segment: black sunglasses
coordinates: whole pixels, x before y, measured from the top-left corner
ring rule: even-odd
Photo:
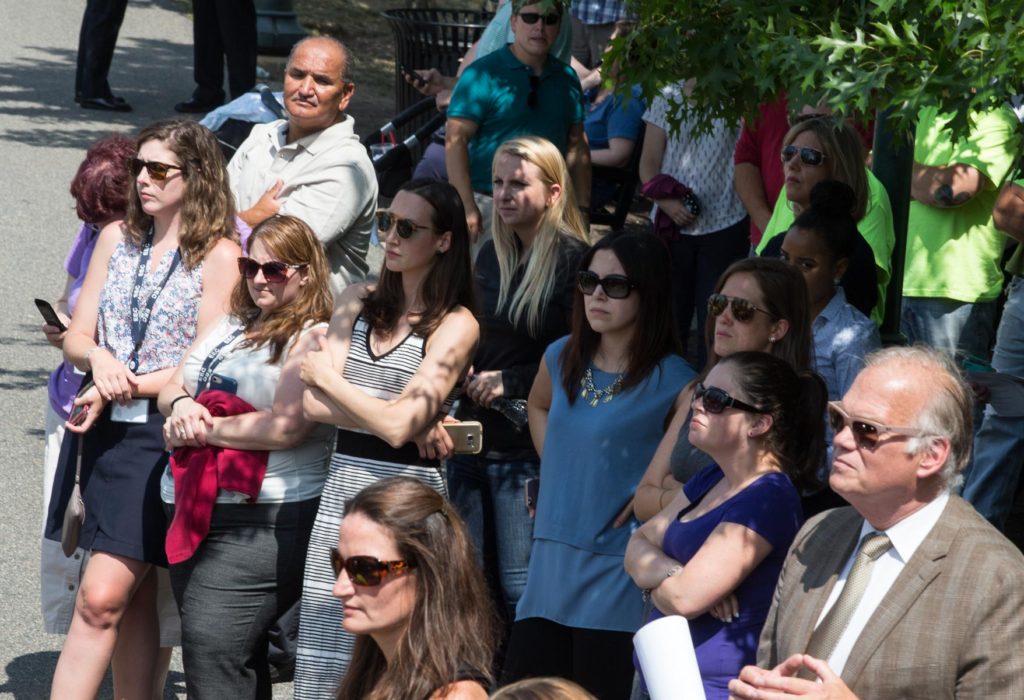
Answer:
[[[417,230],[434,230],[432,227],[418,224],[408,219],[401,218],[386,210],[380,210],[376,212],[376,221],[379,234],[384,234],[390,231],[393,227],[397,227],[397,233],[400,238],[405,239],[412,237]]]
[[[925,431],[916,428],[895,426],[889,426],[849,415],[839,401],[830,401],[828,405],[829,422],[835,437],[847,426],[851,428],[857,447],[871,450],[875,449],[884,434],[908,437],[918,437],[928,435]]]
[[[730,297],[719,293],[711,295],[708,299],[708,313],[714,317],[721,315],[727,307],[731,307],[733,318],[742,323],[748,322],[753,319],[755,312],[760,312],[774,318],[772,313],[756,306],[747,299],[736,297]]]
[[[577,284],[580,291],[585,295],[590,295],[594,294],[598,285],[602,287],[606,296],[613,299],[623,299],[628,297],[636,285],[623,275],[609,275],[603,278],[588,270],[578,271],[577,278]]]
[[[385,576],[399,576],[417,567],[415,562],[403,560],[387,561],[381,561],[371,556],[355,556],[344,558],[336,548],[330,548],[331,565],[336,579],[344,569],[353,584],[363,586],[379,586]]]
[[[237,258],[239,273],[248,279],[254,279],[259,271],[262,270],[264,277],[268,283],[282,283],[288,280],[288,269],[299,269],[307,267],[307,263],[297,264],[290,264],[279,261],[272,261],[261,264],[251,258],[242,256]]]
[[[799,154],[800,159],[803,164],[810,166],[817,166],[821,164],[826,157],[824,153],[816,149],[809,147],[798,147],[791,144],[783,148],[781,152],[781,158],[784,163],[788,163],[795,156]]]
[[[167,164],[154,161],[145,161],[136,157],[134,157],[128,160],[129,169],[133,177],[137,177],[141,172],[144,167],[151,178],[155,181],[163,181],[168,177],[170,169],[181,170],[181,166]]]
[[[557,24],[561,21],[561,14],[557,12],[550,12],[546,14],[542,14],[534,12],[527,12],[525,13],[517,13],[519,18],[528,25],[532,25],[543,19],[545,25],[549,26],[553,26]]]
[[[712,414],[721,414],[725,409],[730,407],[750,413],[764,413],[764,411],[738,399],[731,397],[725,390],[715,387],[705,387],[702,383],[698,383],[695,387],[690,404],[701,398],[705,412]]]

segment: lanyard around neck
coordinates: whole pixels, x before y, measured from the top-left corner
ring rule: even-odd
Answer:
[[[165,275],[159,284],[150,294],[144,304],[142,300],[142,291],[152,252],[154,233],[151,229],[142,248],[131,293],[130,300],[131,323],[130,328],[133,345],[133,349],[129,358],[128,367],[133,372],[137,371],[139,364],[138,355],[145,337],[153,309],[157,299],[165,288],[171,276],[181,261],[181,253],[180,248],[176,249],[170,265]]]
[[[234,330],[215,347],[210,352],[202,364],[199,372],[195,394],[197,396],[207,388],[210,379],[214,373],[215,368],[225,359],[228,354],[225,349],[230,345],[245,331],[245,327],[239,327]]]

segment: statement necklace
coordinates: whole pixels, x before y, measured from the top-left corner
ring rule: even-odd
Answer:
[[[588,367],[585,371],[583,376],[580,382],[581,390],[580,396],[589,403],[591,407],[597,407],[599,403],[607,403],[611,401],[615,395],[622,387],[624,374],[620,374],[613,383],[603,389],[597,389],[594,384],[592,370]]]

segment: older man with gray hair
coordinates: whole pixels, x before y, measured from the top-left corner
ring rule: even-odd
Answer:
[[[919,346],[883,350],[873,354],[841,402],[831,402],[829,410],[834,431],[834,458],[829,484],[853,506],[829,511],[808,522],[796,538],[783,569],[760,641],[757,667],[746,667],[729,686],[734,698],[771,700],[793,697],[880,700],[955,698],[1018,699],[1024,697],[1024,659],[1020,653],[1024,630],[1024,558],[1017,549],[955,493],[970,453],[972,396],[952,362],[943,354]]]

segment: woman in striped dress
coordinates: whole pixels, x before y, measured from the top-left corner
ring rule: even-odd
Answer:
[[[303,399],[306,418],[339,426],[337,443],[309,545],[303,587],[295,682],[296,699],[333,698],[351,658],[354,637],[342,631],[342,604],[330,594],[335,581],[329,551],[336,545],[345,503],[367,485],[389,476],[411,476],[444,493],[446,489],[437,455],[444,456],[450,446],[436,420],[451,408],[479,337],[479,327],[472,313],[472,277],[464,209],[456,190],[446,183],[421,179],[409,182],[395,197],[390,210],[378,212],[378,226],[387,254],[377,285],[351,285],[338,299],[327,338],[321,341],[321,351],[308,353],[300,374],[308,387]],[[414,439],[424,448],[422,457]]]

